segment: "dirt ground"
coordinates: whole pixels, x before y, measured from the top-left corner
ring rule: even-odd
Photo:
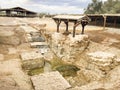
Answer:
[[[90,40],[92,40],[94,42],[102,44],[107,45],[111,47],[114,47],[120,49],[120,35],[119,34],[115,34],[114,32],[114,34],[106,32],[102,30],[98,31],[87,31],[86,34],[88,34],[90,38]]]

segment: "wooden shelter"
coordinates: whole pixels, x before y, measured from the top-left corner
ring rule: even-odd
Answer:
[[[4,16],[13,17],[33,17],[37,16],[37,13],[32,11],[30,11],[26,9],[19,7],[13,7],[15,8],[4,9],[0,9],[0,16]]]
[[[115,27],[120,28],[120,14],[88,14],[87,16],[91,19],[91,23],[90,24],[99,26],[103,26],[103,28],[104,30],[106,26],[109,27]]]
[[[54,16],[53,18],[57,25],[57,32],[59,32],[59,27],[62,21],[65,23],[66,27],[66,31],[63,33],[67,34],[71,33],[68,31],[68,26],[69,22],[73,22],[74,23],[73,30],[73,37],[75,37],[75,35],[76,27],[80,24],[82,24],[82,29],[83,27],[82,32],[83,35],[84,31],[84,26],[88,24],[89,20],[90,19],[86,16],[81,15],[81,16],[65,15],[56,15],[58,16]]]

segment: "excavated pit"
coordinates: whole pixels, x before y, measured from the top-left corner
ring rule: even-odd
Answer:
[[[8,79],[2,80],[4,81],[11,86],[12,85],[7,82],[10,82],[14,80],[15,80],[16,86],[13,84],[10,90],[14,88],[15,88],[15,90],[19,89],[20,90],[32,90],[34,89],[31,82],[31,78],[37,76],[35,75],[41,76],[43,74],[49,73],[55,72],[53,71],[58,71],[64,78],[69,84],[67,84],[69,88],[65,88],[65,90],[99,90],[103,89],[108,90],[119,90],[120,88],[120,74],[119,76],[120,69],[119,71],[120,63],[120,52],[119,48],[120,38],[118,34],[109,33],[106,31],[98,30],[100,31],[86,31],[86,35],[79,35],[78,33],[74,39],[71,34],[67,36],[66,36],[61,33],[58,33],[54,32],[54,30],[50,32],[43,28],[43,27],[47,26],[47,29],[51,30],[51,28],[48,28],[52,25],[47,22],[48,27],[46,24],[40,25],[31,23],[33,19],[28,18],[28,20],[26,19],[22,19],[16,18],[15,20],[20,23],[16,25],[8,25],[0,26],[0,68],[1,66],[0,73],[0,77],[3,78],[9,77]],[[10,87],[4,86],[1,87],[4,88],[8,88]],[[39,19],[35,18],[34,20],[40,21],[39,20]],[[35,84],[39,81],[34,81]],[[56,85],[57,81],[56,82],[52,84]],[[44,75],[48,78],[49,76]],[[51,22],[54,22],[51,20],[50,18]],[[54,73],[53,73],[53,77],[54,77]],[[23,21],[26,20],[26,22]],[[47,79],[46,82],[48,82]],[[6,32],[8,31],[9,33]],[[10,81],[9,80],[10,77]]]

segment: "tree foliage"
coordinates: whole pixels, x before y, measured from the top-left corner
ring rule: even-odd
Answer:
[[[84,13],[87,14],[100,14],[107,13],[111,14],[120,13],[120,0],[108,0],[104,2],[103,2],[100,0],[92,0],[92,3],[89,4]]]

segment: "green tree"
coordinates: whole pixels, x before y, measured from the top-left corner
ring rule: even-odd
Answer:
[[[105,13],[112,14],[120,13],[120,0],[108,0],[103,3],[102,2],[101,0],[92,0],[92,3],[90,3],[84,13],[87,14],[101,14]]]
[[[87,14],[98,14],[103,12],[102,9],[102,5],[103,5],[102,1],[98,0],[92,0],[92,3],[90,3],[84,13]]]
[[[120,0],[107,0],[103,5],[103,13],[106,13],[111,14],[120,13]]]

